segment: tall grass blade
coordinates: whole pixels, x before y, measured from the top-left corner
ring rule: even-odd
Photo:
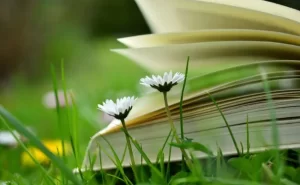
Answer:
[[[247,147],[247,154],[249,157],[250,153],[250,140],[249,125],[249,120],[248,115],[247,113],[246,127],[246,133]]]
[[[130,136],[129,137],[130,139],[135,146],[136,148],[140,153],[143,157],[143,158],[152,171],[156,175],[162,180],[163,183],[164,181],[163,175],[160,172],[152,163],[146,154],[142,149],[136,140],[134,139]]]
[[[106,179],[103,177],[106,176],[106,172],[103,170],[102,155],[101,149],[98,147],[99,153],[99,161],[100,165],[99,163],[100,167],[100,170],[102,178],[103,183],[106,184],[107,184]]]
[[[190,57],[188,56],[186,64],[185,75],[185,76],[182,89],[181,93],[180,102],[180,123],[181,139],[183,142],[184,138],[184,134],[183,117],[183,107],[182,109],[183,104],[183,100],[184,92],[186,84],[186,83],[188,72]],[[186,169],[184,157],[183,153],[182,155],[182,171],[185,171]]]
[[[159,157],[161,152],[163,152],[166,145],[171,135],[172,131],[173,130],[170,130],[167,137],[166,138],[166,139],[163,144],[162,148],[160,149],[157,157],[156,162],[157,164],[159,161]]]
[[[165,172],[164,163],[164,152],[162,152],[160,156],[160,168],[163,178],[166,178],[164,176]]]
[[[23,124],[12,115],[4,108],[0,105],[0,115],[7,120],[11,127],[12,127],[17,131],[28,139],[33,145],[39,149],[56,165],[67,178],[75,184],[78,185],[82,184],[81,183],[79,180],[72,172],[64,163],[61,159],[57,157],[44,146],[39,139],[35,136],[23,126]]]
[[[170,178],[170,164],[172,152],[172,147],[170,144],[169,149],[169,153],[168,157],[167,168],[166,175],[165,176],[167,180]],[[174,138],[174,134],[173,136],[172,134],[171,143],[173,143]]]
[[[270,116],[271,120],[272,132],[272,137],[273,143],[275,147],[275,168],[276,174],[280,180],[282,173],[279,172],[282,172],[283,166],[282,161],[280,160],[279,141],[279,132],[277,127],[276,118],[276,113],[274,108],[274,104],[273,104],[271,91],[268,83],[267,74],[264,73],[263,69],[261,69],[262,73],[261,72],[263,83],[264,89],[266,93],[266,95],[269,111]]]
[[[77,158],[79,160],[81,156],[80,155],[79,150],[80,152],[80,147],[78,135],[78,120],[77,122],[78,118],[78,111],[76,101],[75,101],[73,93],[70,93],[70,95],[72,106],[72,122],[71,120],[72,124],[72,134],[74,142],[75,153]],[[77,164],[78,166],[80,163],[78,160]]]
[[[229,124],[226,119],[223,113],[219,107],[217,103],[213,97],[213,95],[212,97],[208,91],[207,93],[217,108],[223,119],[227,127],[233,142],[238,155],[240,156],[241,155],[240,151],[238,147],[238,145],[233,134]]]
[[[67,159],[65,153],[65,137],[63,124],[62,120],[62,116],[59,99],[58,96],[58,85],[55,70],[55,68],[53,64],[51,64],[51,70],[52,78],[53,88],[55,96],[56,106],[57,117],[58,121],[57,121],[60,135],[61,139],[62,147],[62,157],[65,163],[67,162]],[[64,176],[61,176],[63,183],[64,184],[65,184],[65,180]]]
[[[193,165],[191,171],[194,177],[195,177],[199,180],[197,181],[201,181],[201,182],[205,180],[204,178],[204,174],[202,169],[202,165],[200,164],[199,159],[198,159],[194,156],[192,152],[190,152],[191,157],[193,162]]]
[[[121,165],[124,161],[128,146],[126,144],[125,147],[123,154],[122,153],[121,163]],[[119,170],[117,169],[115,173],[115,177],[116,176],[119,174]],[[114,180],[110,183],[112,184],[115,184],[116,183],[116,179],[112,179]]]
[[[112,161],[116,166],[118,170],[119,170],[123,177],[125,182],[126,182],[127,185],[129,184],[133,185],[133,184],[128,178],[126,175],[122,166],[123,161],[120,160],[117,154],[113,148],[113,147],[110,143],[106,138],[102,136],[102,137],[106,142],[109,146],[109,147],[113,154],[115,159],[115,162],[113,159],[104,148],[103,149],[99,143],[98,142],[98,147],[103,150],[103,151]]]
[[[222,165],[222,155],[220,150],[221,150],[218,146],[216,161],[216,177],[219,177],[221,173]]]
[[[58,96],[58,87],[56,75],[55,68],[53,64],[51,64],[51,69],[52,79],[54,94],[55,94],[56,108],[58,122],[58,126],[61,138],[62,146],[62,156],[65,162],[66,162],[65,151],[65,144],[64,140],[65,140],[63,129],[63,125],[62,121],[61,112],[60,104]]]

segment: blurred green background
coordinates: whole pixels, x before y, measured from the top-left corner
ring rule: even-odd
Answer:
[[[59,139],[59,131],[55,109],[47,108],[43,103],[43,96],[53,89],[50,64],[54,64],[56,68],[57,78],[60,79],[60,64],[63,59],[65,66],[67,88],[73,90],[78,108],[79,119],[78,121],[80,133],[80,152],[82,157],[90,137],[109,123],[97,109],[97,104],[108,98],[116,98],[122,96],[141,95],[138,80],[148,73],[131,61],[108,50],[125,47],[116,41],[116,38],[151,33],[134,0],[80,0],[72,1],[44,0],[40,1],[28,0],[2,0],[0,5],[0,103],[25,124],[33,128],[39,138],[44,139]],[[21,171],[26,173],[31,170],[21,168],[18,161],[19,155],[15,149],[0,150],[0,166],[12,173]],[[299,9],[299,2],[294,0],[273,1]],[[4,129],[4,125],[0,125],[0,129]]]
[[[0,89],[0,103],[26,125],[31,127],[40,139],[59,139],[60,132],[57,122],[57,117],[55,109],[47,108],[43,102],[45,94],[52,91],[53,87],[50,67],[51,63],[55,66],[59,86],[62,90],[60,78],[61,61],[64,60],[67,88],[73,91],[78,109],[79,118],[78,122],[80,131],[79,136],[81,161],[90,137],[110,122],[97,109],[97,104],[108,98],[116,98],[122,96],[140,95],[140,90],[138,84],[140,77],[144,76],[147,72],[127,59],[111,52],[110,49],[125,47],[116,41],[116,38],[150,33],[149,29],[138,8],[134,1],[130,0],[107,1],[93,0],[61,1],[6,0],[0,2]],[[20,168],[20,152],[15,149],[4,149],[0,147],[0,166],[12,174],[18,172],[25,173],[31,172],[26,168]],[[0,169],[0,180],[4,180],[3,173]],[[0,130],[6,130],[4,125],[0,125]]]

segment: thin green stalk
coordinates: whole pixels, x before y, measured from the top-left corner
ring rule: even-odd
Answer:
[[[116,167],[120,172],[124,179],[127,185],[133,185],[133,184],[130,180],[126,175],[122,165],[124,158],[123,159],[125,152],[123,154],[122,160],[120,160],[117,154],[113,148],[113,147],[109,142],[104,136],[102,136],[103,140],[109,145],[110,150],[111,150],[116,161],[114,161],[113,157],[111,157],[107,151],[106,151],[104,147],[103,149],[99,143],[98,144],[99,149],[103,151],[110,160],[114,163]]]
[[[136,164],[134,158],[133,152],[131,144],[129,137],[129,132],[128,134],[127,128],[125,122],[125,120],[123,119],[121,119],[122,127],[123,125],[126,140],[128,147],[128,149],[132,165],[133,166],[131,166],[135,177],[137,184],[139,181],[139,179],[138,174],[136,168]]]
[[[172,150],[172,146],[169,146],[169,151],[168,160],[167,167],[166,176],[165,174],[167,181],[170,177],[170,163]],[[172,143],[174,139],[174,135],[172,135],[171,142]]]
[[[168,104],[167,97],[167,92],[163,92],[164,101],[165,105],[165,108],[169,121],[174,137],[177,143],[181,143],[183,141],[180,141],[179,136],[178,138],[177,132],[172,119],[171,116],[171,115]],[[185,150],[184,149],[180,149],[185,158],[187,162],[187,164],[189,167],[190,168],[192,167],[192,163]]]
[[[158,156],[156,160],[156,163],[160,162],[159,161],[160,152],[161,153],[162,153],[172,133],[173,133],[172,130],[170,130],[168,135],[165,141],[164,142],[164,143],[158,154]]]
[[[165,109],[169,120],[170,125],[176,141],[178,142],[176,143],[181,143],[180,139],[179,138],[175,127],[173,121],[171,117],[171,115],[168,104],[167,97],[167,92],[163,92],[164,101],[165,105]]]
[[[180,101],[180,121],[181,137],[182,142],[184,139],[184,135],[183,118],[183,97],[186,84],[187,77],[188,73],[189,61],[190,57],[188,57],[187,60],[186,68],[185,72],[185,76],[182,89]],[[185,167],[184,156],[182,153],[182,171],[185,171],[186,165]]]
[[[249,157],[250,153],[250,143],[249,128],[249,123],[248,114],[247,114],[246,129],[247,135],[247,139],[246,137],[247,141],[247,154]]]
[[[162,182],[164,180],[162,175],[158,169],[154,166],[146,154],[142,149],[138,142],[129,135],[129,137],[131,141],[134,145],[136,148],[140,153],[147,164],[150,168],[157,176],[161,178]]]
[[[69,130],[69,134],[72,148],[76,164],[77,168],[79,169],[79,173],[82,180],[84,180],[82,172],[80,167],[79,156],[78,138],[77,131],[77,124],[76,119],[77,121],[76,110],[76,106],[72,93],[70,99],[69,98],[67,92],[67,87],[65,77],[65,71],[64,62],[62,59],[61,64],[61,76],[63,89],[67,112],[67,121]],[[70,108],[69,103],[71,99],[71,103],[72,107],[71,106]],[[71,107],[73,110],[72,112]],[[73,117],[72,115],[73,112]]]
[[[66,163],[65,150],[65,145],[64,138],[63,127],[62,123],[63,124],[61,117],[61,110],[58,95],[58,86],[56,76],[55,68],[53,64],[51,64],[51,68],[53,88],[55,96],[56,106],[57,117],[58,121],[58,125],[60,133],[62,145],[62,153],[63,159]]]
[[[72,121],[73,125],[72,123],[73,129],[73,136],[75,148],[76,155],[78,160],[80,159],[79,150],[80,152],[80,146],[78,136],[78,120],[77,122],[78,118],[78,112],[77,105],[75,101],[73,93],[70,94],[70,95],[72,106]],[[80,163],[79,161],[78,164]]]
[[[216,163],[216,177],[219,177],[220,176],[222,164],[221,163],[222,156],[221,155],[221,150],[218,146],[217,152]]]
[[[104,181],[106,181],[106,179],[104,179],[104,175],[105,171],[103,170],[102,159],[102,153],[100,148],[98,146],[99,151],[99,155],[100,169],[101,174],[102,178],[102,182],[105,184],[108,184]]]
[[[275,148],[276,153],[275,154],[275,161],[276,163],[275,168],[276,174],[278,177],[278,179],[280,179],[282,174],[280,174],[280,171],[283,167],[282,163],[280,159],[279,146],[279,141],[280,141],[279,137],[279,133],[276,121],[276,113],[274,108],[274,104],[273,104],[271,91],[268,83],[266,74],[262,74],[263,83],[266,94],[269,111],[270,116],[271,120],[272,132],[272,138]]]
[[[126,145],[123,153],[122,156],[121,161],[121,165],[124,161],[127,150],[128,146]],[[114,175],[117,176],[119,174],[120,170],[118,169],[116,170]],[[116,183],[116,179],[113,179],[110,184],[114,185]]]
[[[211,96],[209,92],[207,92],[209,96],[217,108],[223,119],[227,127],[233,142],[236,149],[238,155],[240,156],[241,154],[240,149],[239,151],[238,145],[235,139],[232,131],[229,124],[226,119],[223,113],[219,107],[217,103],[213,97],[214,96]]]

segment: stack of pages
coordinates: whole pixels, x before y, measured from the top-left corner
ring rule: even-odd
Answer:
[[[183,104],[184,133],[186,137],[206,145],[214,152],[220,147],[225,155],[235,154],[236,151],[224,121],[215,105],[207,94],[207,91],[214,97],[230,125],[236,140],[246,146],[246,123],[248,118],[251,148],[252,152],[261,151],[274,146],[272,138],[272,123],[276,124],[279,132],[280,148],[298,148],[300,144],[300,39],[300,12],[291,8],[261,0],[135,0],[153,32],[153,34],[118,39],[129,49],[114,49],[113,51],[131,59],[139,65],[144,67],[152,74],[160,74],[170,70],[184,72],[188,55],[190,59],[190,69]],[[170,130],[164,107],[163,97],[161,93],[155,92],[139,98],[126,121],[130,135],[138,141],[149,158],[154,162]],[[92,137],[87,150],[83,168],[90,165],[89,156],[96,155],[97,159],[94,166],[95,170],[100,168],[99,153],[101,152],[103,168],[115,168],[114,163],[107,157],[107,153],[113,157],[112,153],[103,137],[107,139],[121,159],[124,152],[126,141],[119,121],[115,120],[107,127]],[[178,84],[168,95],[171,112],[179,134],[180,128],[179,105],[181,88]],[[181,151],[174,148],[172,152],[171,161],[181,160]],[[123,166],[130,165],[129,155],[125,155]],[[141,155],[136,149],[134,153],[136,161],[140,161]],[[205,153],[194,153],[198,158],[205,157]],[[169,147],[166,147],[164,153],[168,155]],[[99,150],[99,144],[106,154]]]

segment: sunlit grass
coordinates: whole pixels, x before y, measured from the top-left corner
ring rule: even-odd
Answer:
[[[98,74],[94,72],[87,73],[84,78],[75,78],[69,82],[68,77],[65,73],[67,67],[63,62],[61,66],[53,66],[52,70],[53,78],[53,84],[46,85],[34,92],[28,87],[22,86],[22,91],[16,93],[8,98],[2,103],[6,108],[0,107],[1,123],[5,124],[4,128],[13,129],[18,131],[30,140],[29,144],[45,154],[48,159],[52,161],[51,165],[40,164],[37,157],[29,153],[29,157],[33,158],[34,168],[27,168],[23,166],[18,169],[0,169],[0,180],[9,180],[13,184],[97,184],[124,184],[131,185],[136,184],[130,169],[123,168],[122,164],[127,148],[125,150],[122,158],[118,158],[112,145],[106,140],[110,147],[104,148],[98,147],[99,151],[109,154],[108,150],[113,152],[113,156],[109,156],[116,166],[115,171],[107,171],[102,169],[102,163],[100,171],[96,172],[88,170],[93,168],[96,156],[90,156],[90,164],[86,167],[87,171],[73,174],[72,169],[81,167],[82,158],[90,136],[97,132],[95,125],[90,124],[90,120],[80,117],[81,106],[84,102],[97,113],[95,105],[110,95],[115,98],[116,94],[103,94],[107,90],[120,91],[126,89],[135,89],[131,92],[138,94],[137,83],[139,78],[145,72],[141,71],[132,73],[122,69],[130,63],[125,61],[118,63],[121,59],[103,51],[118,45],[113,44],[100,46],[99,55],[108,54],[105,62],[101,63],[101,71],[105,72],[109,68],[120,67],[120,69],[116,68],[114,74],[105,73]],[[248,153],[252,144],[248,142],[244,146],[238,144],[231,132],[232,139],[237,151],[238,156],[224,157],[220,149],[215,157],[210,149],[199,143],[189,141],[181,134],[182,143],[174,143],[174,139],[171,133],[166,138],[166,142],[162,144],[162,148],[158,154],[156,163],[152,163],[137,140],[131,137],[129,138],[134,146],[140,153],[144,166],[137,168],[139,173],[139,185],[172,184],[172,185],[187,184],[211,185],[238,184],[252,185],[275,184],[292,185],[300,183],[300,168],[285,164],[285,161],[294,160],[286,156],[286,151],[281,151],[277,149],[255,154]],[[34,96],[42,96],[46,89],[51,90],[53,85],[55,93],[61,87],[64,91],[64,95],[66,100],[68,87],[73,87],[74,92],[80,92],[72,97],[72,105],[62,108],[58,106],[56,110],[46,110],[39,101],[33,101]],[[170,162],[164,163],[166,158],[170,161],[171,152],[166,157],[162,150],[167,147],[171,151],[173,146],[190,151],[189,155],[192,161],[190,168],[186,168],[184,161],[175,164]],[[43,142],[43,137],[49,137],[60,138],[64,145],[70,143],[73,156],[66,156],[62,150],[56,151],[64,155],[56,155],[47,148]],[[28,124],[36,125],[42,137],[37,136],[29,132],[24,127]],[[195,158],[192,151],[200,151],[207,154],[207,159],[201,160]],[[218,104],[211,95],[212,99],[223,118],[230,133],[230,127]],[[23,150],[30,153],[30,146],[19,141]],[[249,141],[249,125],[245,124],[246,136]],[[267,87],[267,81],[263,81],[266,88],[266,96],[271,100]],[[3,155],[9,155],[8,149],[0,148]],[[121,74],[126,75],[128,78],[118,78]],[[13,107],[10,100],[16,105],[21,107]],[[279,136],[274,134],[274,141]],[[83,81],[88,82],[81,86]],[[249,116],[245,115],[245,121]],[[181,121],[184,122],[181,114]],[[139,69],[135,67],[133,71]],[[16,100],[11,99],[16,96]],[[61,71],[56,69],[60,67]],[[82,130],[84,125],[84,133]]]

